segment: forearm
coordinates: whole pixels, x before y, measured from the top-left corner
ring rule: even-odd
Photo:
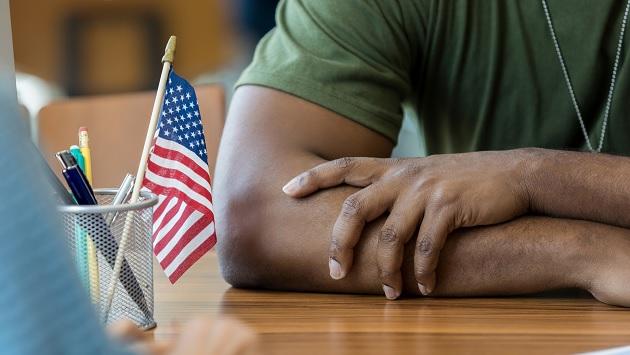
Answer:
[[[525,156],[526,163],[523,172],[523,179],[530,198],[530,209],[535,212],[551,216],[590,220],[625,227],[630,227],[630,172],[630,158],[626,157],[603,154],[599,154],[541,149],[526,149],[521,151]]]
[[[232,198],[233,202],[241,205],[218,211],[223,223],[230,226],[229,230],[221,228],[223,239],[218,246],[227,280],[238,286],[321,292],[382,293],[375,257],[377,238],[384,219],[368,224],[355,251],[355,261],[351,272],[342,280],[331,280],[328,271],[328,253],[331,229],[344,199],[357,189],[348,186],[322,191],[306,199],[300,200],[286,197],[280,189],[283,181],[305,165],[316,165],[322,160],[305,154],[282,169],[265,169],[266,173],[256,179],[257,188],[250,191],[246,199]],[[602,257],[595,254],[608,243],[630,250],[630,233],[624,229],[595,223],[542,217],[524,217],[505,224],[459,230],[449,238],[440,258],[436,295],[482,295],[527,293],[562,287],[578,287],[587,288],[597,266],[595,262]],[[413,272],[413,241],[408,244],[403,270],[406,292],[417,294]],[[239,185],[239,177],[234,177],[228,180],[233,190]],[[594,237],[602,244],[593,244]]]

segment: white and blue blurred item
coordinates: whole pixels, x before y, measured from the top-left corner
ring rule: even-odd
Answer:
[[[25,107],[28,112],[30,136],[33,142],[38,143],[38,124],[37,115],[42,108],[51,102],[65,97],[65,93],[59,87],[36,76],[26,73],[16,72],[16,82],[18,102]]]

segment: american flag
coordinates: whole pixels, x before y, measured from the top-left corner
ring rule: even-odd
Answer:
[[[200,258],[216,244],[216,238],[206,146],[196,93],[190,84],[171,70],[166,89],[165,96],[152,150],[148,163],[143,186],[159,196],[159,201],[153,211],[153,242],[154,254],[170,281],[174,283]]]

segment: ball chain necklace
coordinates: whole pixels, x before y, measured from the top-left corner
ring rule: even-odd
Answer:
[[[553,25],[552,19],[547,4],[547,0],[541,0],[544,11],[553,42],[573,105],[577,115],[581,129],[586,141],[588,149],[592,152],[597,153],[601,152],[605,136],[617,76],[617,71],[623,45],[623,41],[630,4],[630,0],[627,1],[621,26],[617,47],[615,59],[612,70],[611,80],[606,103],[604,117],[598,146],[595,150],[592,145],[582,117],[581,111],[578,103],[568,71]]]

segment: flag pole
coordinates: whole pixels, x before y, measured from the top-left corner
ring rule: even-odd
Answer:
[[[162,59],[163,67],[153,107],[141,157],[138,167],[132,194],[129,203],[134,203],[138,201],[144,178],[147,164],[159,117],[165,94],[168,78],[174,58],[176,46],[176,36],[171,36],[166,46],[164,55]],[[130,210],[127,214],[119,247],[116,258],[109,286],[104,310],[105,322],[108,318],[121,269],[128,240],[134,217],[134,212]]]

